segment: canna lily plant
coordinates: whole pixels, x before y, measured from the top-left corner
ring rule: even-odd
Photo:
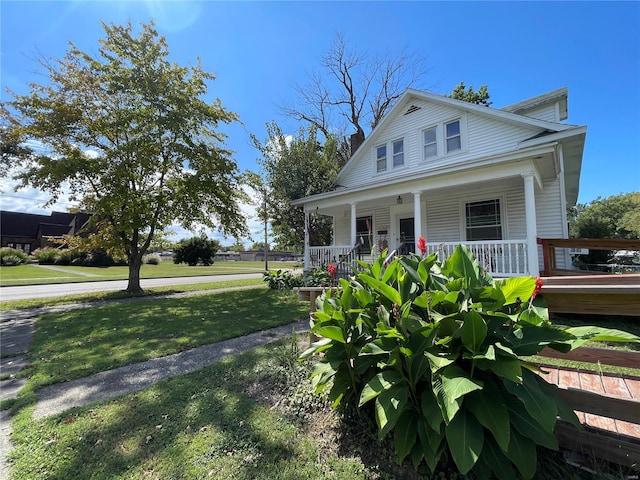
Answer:
[[[532,478],[536,470],[536,446],[558,449],[554,428],[559,418],[581,427],[572,409],[555,395],[556,388],[537,374],[539,368],[522,358],[539,353],[546,346],[565,352],[589,340],[637,342],[640,338],[622,331],[592,327],[569,328],[550,324],[540,279],[524,277],[493,280],[478,264],[472,253],[465,246],[458,246],[453,255],[441,263],[435,255],[398,257],[385,264],[386,251],[373,264],[360,263],[363,269],[348,280],[341,278],[337,291],[327,290],[317,301],[311,332],[320,338],[300,358],[320,356],[310,375],[317,392],[328,389],[333,406],[352,404],[362,409],[373,406],[380,439],[392,434],[398,461],[410,458],[416,469],[423,461],[433,471],[445,452],[463,475],[471,471],[479,478],[513,479],[517,477]]]

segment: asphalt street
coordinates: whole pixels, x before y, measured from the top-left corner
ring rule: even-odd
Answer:
[[[0,301],[8,301],[52,297],[76,294],[123,290],[127,287],[127,280],[113,280],[111,281],[85,282],[71,283],[16,286],[6,286],[0,287]],[[214,282],[254,278],[263,278],[261,273],[218,275],[205,276],[141,279],[142,288]]]

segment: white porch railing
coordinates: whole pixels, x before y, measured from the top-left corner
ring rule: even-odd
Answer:
[[[310,268],[316,268],[331,263],[338,263],[351,252],[352,248],[350,245],[340,245],[336,246],[313,246],[309,248]]]
[[[527,275],[527,251],[526,240],[506,240],[463,242],[471,250],[477,259],[479,264],[493,276],[500,277]],[[310,268],[316,268],[331,263],[338,263],[347,258],[352,249],[350,245],[341,245],[337,246],[317,246],[309,247]],[[437,252],[438,258],[442,261],[452,254],[455,249],[461,242],[443,242],[441,243],[427,243],[427,254]],[[371,260],[371,255],[363,255],[364,260]]]
[[[481,267],[488,271],[492,276],[503,277],[527,275],[527,249],[526,240],[504,240],[463,242],[473,253]],[[427,243],[427,252],[429,253],[438,252],[438,258],[442,261],[452,254],[456,247],[462,242],[444,242],[442,243]]]

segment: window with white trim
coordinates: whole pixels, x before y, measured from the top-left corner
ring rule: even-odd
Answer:
[[[436,126],[431,128],[423,131],[423,144],[424,158],[426,159],[438,156],[437,139],[437,130]]]
[[[383,172],[387,170],[387,149],[386,145],[381,145],[376,148],[376,166],[377,172]]]
[[[445,139],[446,153],[450,153],[462,149],[461,134],[460,119],[452,122],[445,124]]]
[[[405,165],[404,164],[404,143],[402,139],[393,142],[393,168]]]
[[[359,252],[367,254],[371,252],[371,246],[373,231],[373,220],[371,215],[367,216],[359,217],[356,218],[356,242],[363,242],[359,248]]]
[[[465,204],[466,230],[466,241],[495,240],[502,240],[502,227],[500,203],[500,199],[492,199],[483,201],[469,202]]]

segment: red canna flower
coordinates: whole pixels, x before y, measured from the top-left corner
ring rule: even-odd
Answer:
[[[423,237],[419,237],[417,244],[417,246],[420,251],[422,256],[423,256],[426,254],[427,250],[426,239]]]
[[[334,279],[336,278],[337,268],[335,264],[328,264],[327,267],[328,272],[331,278]]]
[[[535,285],[534,290],[531,297],[532,301],[535,298],[542,288],[543,286],[543,282],[541,278],[540,277],[536,277],[536,281]]]

